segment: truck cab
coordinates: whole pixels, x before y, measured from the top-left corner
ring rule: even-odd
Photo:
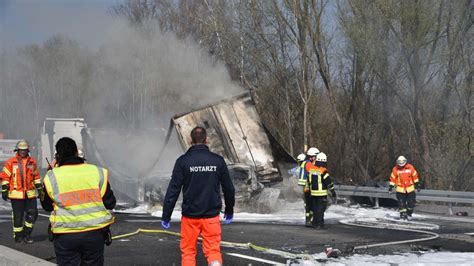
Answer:
[[[43,125],[41,132],[38,155],[38,166],[41,170],[42,173],[44,173],[53,159],[54,159],[55,149],[55,145],[58,140],[63,137],[69,137],[75,140],[78,147],[78,149],[83,149],[83,141],[81,133],[83,129],[88,128],[84,118],[46,118]]]
[[[7,160],[15,155],[14,148],[15,150],[16,143],[20,140],[16,139],[0,139],[0,172],[2,168],[3,170],[4,165]]]

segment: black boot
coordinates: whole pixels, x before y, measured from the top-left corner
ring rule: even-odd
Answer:
[[[14,235],[14,239],[16,243],[23,243],[24,235],[23,237],[23,232],[18,232],[20,233],[15,233]]]
[[[401,214],[400,212],[400,218],[403,220],[407,220],[407,216],[406,212],[402,212]]]
[[[29,235],[25,235],[24,239],[23,239],[25,243],[30,244],[34,243],[34,242],[30,235],[28,234]]]
[[[32,244],[34,242],[32,238],[31,239],[32,228],[28,227],[25,226],[24,233],[24,239],[23,239],[25,243],[30,244]]]
[[[305,225],[307,227],[312,227],[312,225],[311,220],[309,216],[306,216]]]

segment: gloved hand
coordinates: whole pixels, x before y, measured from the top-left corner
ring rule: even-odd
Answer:
[[[231,224],[233,220],[233,214],[224,214],[224,219],[225,219],[224,223],[227,224]]]
[[[169,229],[170,227],[170,221],[166,221],[162,220],[161,223],[162,227],[165,229]]]
[[[332,190],[330,190],[331,195],[333,198],[337,198],[335,197],[337,196],[335,191],[333,188]]]
[[[391,185],[389,187],[389,192],[390,194],[393,193],[394,189],[394,187],[395,186]]]
[[[2,196],[3,200],[8,201],[8,192],[9,188],[8,185],[4,184],[3,186],[2,184]]]
[[[310,192],[309,188],[304,188],[303,192],[306,193]]]
[[[421,191],[421,186],[419,182],[417,182],[416,184],[415,182],[415,187],[418,193],[419,192]]]
[[[42,184],[35,184],[35,186],[38,192],[38,196],[42,201],[44,198],[44,193]]]

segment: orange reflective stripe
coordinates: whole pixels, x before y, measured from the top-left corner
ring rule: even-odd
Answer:
[[[84,189],[86,190],[81,190],[68,192],[66,193],[62,193],[58,195],[60,201],[63,206],[71,206],[88,203],[95,202],[102,202],[102,197],[101,199],[100,191],[97,189]]]

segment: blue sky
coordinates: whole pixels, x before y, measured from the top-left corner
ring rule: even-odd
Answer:
[[[104,33],[113,27],[114,19],[108,12],[109,7],[121,1],[119,0],[0,0],[0,30],[1,46],[11,47],[14,46],[22,46],[33,43],[41,43],[56,34],[64,34],[71,38],[89,46],[98,46]]]

